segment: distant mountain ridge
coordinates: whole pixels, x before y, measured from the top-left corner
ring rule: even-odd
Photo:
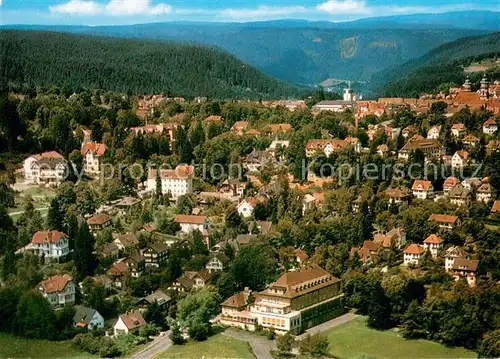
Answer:
[[[500,56],[500,31],[488,35],[463,38],[440,46],[421,57],[410,61],[398,67],[380,72],[373,77],[371,86],[378,87],[378,94],[390,96],[415,96],[422,92],[432,92],[440,85],[450,83],[461,84],[467,75],[462,69],[473,61],[485,58],[495,58]],[[484,75],[479,73],[476,77]]]
[[[242,23],[172,22],[143,24],[123,26],[15,26],[18,28],[121,37],[157,39],[198,43],[222,48],[247,63],[270,75],[289,82],[300,84],[317,84],[329,78],[337,78],[359,81],[367,81],[375,74],[384,69],[396,66],[423,55],[432,49],[444,43],[463,37],[483,34],[494,29],[494,21],[499,19],[499,12],[459,12],[447,14],[398,16],[366,19],[342,23],[336,23],[324,21],[282,20]]]
[[[57,86],[71,89],[82,88],[98,88],[126,93],[143,94],[165,92],[184,97],[205,96],[218,99],[245,98],[284,98],[299,95],[299,90],[285,83],[270,77],[242,62],[226,52],[197,45],[192,45],[161,41],[126,39],[39,31],[1,30],[0,35],[0,49],[2,56],[2,65],[0,71],[0,81],[17,86]]]

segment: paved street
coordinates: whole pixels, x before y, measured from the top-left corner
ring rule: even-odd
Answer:
[[[155,358],[166,351],[172,344],[172,342],[169,337],[169,333],[165,333],[165,335],[156,337],[153,341],[147,344],[145,348],[133,354],[129,359],[150,359]]]

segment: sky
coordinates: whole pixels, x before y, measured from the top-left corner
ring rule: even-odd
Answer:
[[[193,21],[238,22],[283,19],[295,19],[345,21],[369,17],[421,13],[437,13],[470,10],[485,10],[500,11],[500,0],[485,0],[479,1],[457,0],[399,0],[395,1],[379,0],[0,0],[0,24],[87,25],[108,25],[131,24],[166,21]]]

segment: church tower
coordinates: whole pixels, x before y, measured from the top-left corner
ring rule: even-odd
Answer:
[[[469,76],[467,76],[467,77],[464,84],[463,83],[462,90],[466,92],[471,92],[471,84]]]
[[[480,83],[480,98],[483,100],[487,100],[489,96],[489,83],[486,77],[486,73]]]

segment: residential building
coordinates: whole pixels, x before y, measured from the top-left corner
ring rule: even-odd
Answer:
[[[488,183],[483,183],[476,191],[476,200],[479,202],[489,203],[490,201],[494,200],[495,196],[495,191],[492,185]]]
[[[469,163],[469,153],[466,151],[457,151],[452,157],[451,163],[451,167],[454,169],[460,169],[466,167]]]
[[[312,107],[313,112],[329,111],[334,112],[342,112],[347,109],[354,109],[355,103],[355,101],[333,100],[325,100],[318,103]]]
[[[268,221],[253,221],[248,223],[248,228],[249,234],[258,234],[256,233],[262,234],[266,234],[270,232],[272,226],[272,222]]]
[[[470,205],[471,199],[471,195],[470,190],[469,190],[460,184],[453,187],[448,194],[449,199],[452,204],[460,207],[467,207]]]
[[[174,222],[179,224],[181,227],[181,233],[188,234],[194,231],[198,230],[203,234],[210,231],[211,225],[211,220],[206,216],[183,215],[179,214],[174,217]]]
[[[257,322],[257,318],[252,315],[249,308],[255,299],[255,296],[249,288],[245,288],[244,290],[231,296],[221,304],[221,314],[219,317],[219,323],[225,326],[235,327],[252,331],[255,331]]]
[[[459,180],[455,177],[451,176],[453,177],[449,177],[444,181],[443,186],[443,191],[445,195],[449,194],[450,191],[458,184],[459,184]]]
[[[70,253],[69,244],[69,239],[67,235],[58,231],[39,231],[34,234],[30,243],[20,251],[28,251],[32,252],[36,255],[44,258],[45,261],[60,260],[66,257]]]
[[[358,138],[346,138],[345,140],[333,139],[325,139],[309,140],[305,147],[307,157],[312,157],[316,155],[324,155],[329,158],[334,152],[339,152],[344,151],[350,148],[354,148],[356,152],[360,152],[360,144]]]
[[[413,264],[414,265],[419,265],[422,258],[425,252],[424,246],[417,244],[410,244],[403,252],[403,256],[404,264],[407,265]]]
[[[417,198],[421,199],[425,199],[430,198],[430,197],[433,193],[434,188],[433,187],[431,182],[427,180],[415,180],[413,184],[412,189],[413,195]]]
[[[381,246],[382,249],[389,249],[393,246],[398,249],[402,248],[406,243],[406,233],[404,229],[400,228],[394,228],[386,233],[378,233],[374,234],[373,242]]]
[[[276,136],[281,133],[288,133],[292,131],[292,127],[291,124],[283,123],[279,123],[281,124],[269,124],[266,129],[266,131],[269,131],[271,135]]]
[[[411,198],[412,192],[408,190],[409,189],[402,187],[404,188],[390,188],[385,191],[385,193],[389,198],[389,204],[393,205],[408,204],[409,204]]]
[[[456,123],[452,125],[451,131],[452,135],[458,138],[463,136],[464,134],[465,136],[466,130],[464,124],[460,123]]]
[[[321,207],[324,201],[325,197],[323,192],[313,192],[315,193],[305,195],[302,200],[303,208],[303,213],[304,215],[307,211],[311,210],[316,207]]]
[[[130,275],[130,271],[124,259],[120,259],[116,261],[115,261],[107,271],[106,274],[112,281],[114,286],[117,288],[122,288],[124,283],[124,280],[126,276]]]
[[[480,139],[475,136],[471,134],[469,134],[462,139],[462,142],[465,146],[474,147],[480,144]]]
[[[216,252],[211,254],[208,262],[205,267],[208,272],[210,273],[221,272],[228,266],[229,262],[229,260],[225,254],[220,252]]]
[[[265,166],[274,162],[274,158],[269,152],[265,151],[260,151],[254,150],[247,156],[244,162],[244,165],[246,169],[251,172],[258,171],[265,167]]]
[[[479,264],[478,260],[465,259],[461,258],[458,258],[454,260],[452,268],[453,278],[458,281],[461,278],[465,278],[469,286],[470,287],[474,287],[476,283],[477,269]]]
[[[188,292],[192,290],[196,290],[204,287],[210,282],[211,276],[208,270],[205,269],[200,271],[185,271],[183,275],[175,280],[172,285],[172,286],[167,289],[180,292]]]
[[[465,258],[467,255],[460,247],[456,246],[451,246],[453,247],[448,248],[445,253],[445,270],[448,272],[452,270],[455,259],[461,258]]]
[[[238,135],[241,136],[245,133],[249,125],[248,121],[236,121],[234,125],[232,126],[231,130]]]
[[[265,328],[273,329],[279,333],[291,332],[296,334],[329,320],[343,313],[342,294],[339,280],[317,265],[309,267],[302,267],[297,270],[284,273],[277,281],[271,284],[263,291],[258,293],[254,303],[250,307],[250,316],[256,318],[259,325]]]
[[[101,143],[91,142],[89,143],[82,144],[81,153],[83,157],[84,161],[84,172],[91,174],[97,174],[101,172],[101,168],[104,160],[104,156],[107,149],[106,145]]]
[[[253,213],[254,210],[257,205],[257,204],[265,202],[265,198],[261,196],[257,196],[259,197],[246,198],[244,199],[238,204],[237,209],[238,213],[245,218],[249,218],[252,217]]]
[[[130,272],[132,276],[132,277],[137,278],[142,275],[142,274],[145,269],[145,258],[138,252],[122,259],[122,262],[125,263]]]
[[[94,309],[82,306],[75,306],[75,313],[73,317],[73,322],[75,327],[80,328],[85,328],[89,331],[100,329],[104,328],[104,319],[98,311]]]
[[[132,251],[138,249],[139,245],[139,241],[137,237],[134,233],[130,232],[127,233],[119,235],[114,234],[115,238],[114,238],[113,242],[118,248],[121,251],[127,250]]]
[[[457,217],[452,215],[436,214],[432,214],[429,219],[429,221],[432,221],[437,223],[440,229],[448,230],[452,230],[453,229],[458,225],[460,225],[460,221]]]
[[[128,214],[137,210],[140,205],[141,201],[140,199],[132,197],[123,197],[119,202],[114,205],[120,214],[124,215]]]
[[[156,242],[147,246],[146,248],[142,250],[142,255],[145,260],[145,267],[152,267],[159,268],[166,264],[168,256],[168,249],[169,247],[165,244],[160,242]]]
[[[483,123],[483,133],[488,135],[492,135],[496,133],[498,129],[497,123],[495,119],[493,118],[491,118],[489,119]]]
[[[115,324],[113,328],[115,338],[116,336],[122,335],[131,334],[139,330],[140,327],[146,323],[140,311],[136,310],[136,311],[126,313],[119,316],[118,320]]]
[[[33,155],[25,159],[23,166],[25,179],[27,183],[36,184],[44,184],[57,186],[64,180],[67,175],[68,170],[68,166],[66,161],[62,155],[55,151],[51,151]]]
[[[419,150],[423,152],[427,160],[433,159],[437,159],[441,158],[442,148],[441,143],[437,140],[429,139],[425,139],[420,136],[416,135],[407,141],[407,143],[402,147],[398,153],[398,158],[404,161],[408,161],[410,154],[411,153],[417,150]]]
[[[224,123],[221,117],[221,116],[214,115],[210,115],[203,120],[205,125],[209,125],[213,124],[217,125],[221,125]]]
[[[89,228],[90,233],[96,233],[110,226],[112,222],[111,223],[111,218],[108,214],[104,213],[100,213],[92,216],[87,219],[87,223]]]
[[[161,169],[158,174],[158,169],[150,168],[147,181],[147,190],[151,192],[156,192],[157,188],[157,179],[159,174],[161,182],[161,190],[163,195],[169,195],[171,200],[177,200],[179,197],[193,192],[193,176],[194,166],[180,165],[173,169]]]
[[[431,234],[430,236],[425,239],[423,243],[424,245],[424,250],[429,250],[433,258],[437,258],[439,253],[442,249],[444,244],[444,240],[440,237],[434,234]]]
[[[105,245],[104,245],[100,253],[102,257],[107,258],[116,259],[119,257],[120,253],[120,248],[118,247],[116,243],[112,242]]]
[[[147,296],[142,299],[142,302],[146,304],[147,305],[153,304],[155,303],[161,307],[162,307],[166,305],[171,301],[171,297],[166,294],[163,290],[159,289],[156,290],[156,291]]]
[[[284,140],[273,140],[269,147],[267,151],[269,152],[274,159],[280,161],[284,161],[285,159],[285,150],[289,147],[290,143],[290,141]]]
[[[56,275],[49,278],[43,281],[39,284],[38,289],[40,291],[44,298],[46,298],[51,305],[56,307],[63,306],[67,304],[72,305],[75,301],[75,285],[72,280],[73,278],[67,274],[62,275]]]
[[[500,200],[495,200],[497,201],[494,201],[493,205],[490,211],[491,214],[496,214],[500,213]]]
[[[433,126],[427,133],[427,139],[432,139],[436,140],[439,139],[440,134],[441,130],[441,126]]]
[[[174,137],[176,128],[179,126],[177,123],[161,123],[159,124],[147,124],[143,126],[133,127],[129,130],[136,135],[140,133],[143,134],[159,134],[164,135],[168,138],[171,143],[175,141]]]
[[[377,154],[381,157],[387,157],[387,156],[389,153],[389,148],[386,144],[382,144],[377,147]]]

